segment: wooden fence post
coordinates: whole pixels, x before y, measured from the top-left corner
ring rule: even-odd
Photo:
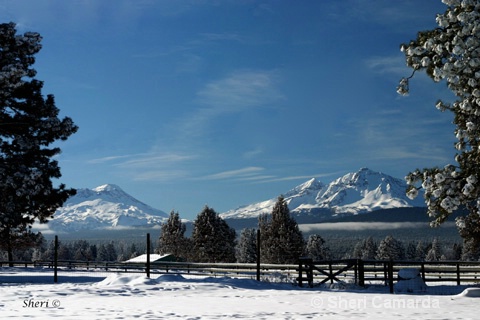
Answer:
[[[58,281],[58,276],[57,272],[58,264],[58,237],[59,236],[55,235],[54,246],[54,283],[57,283]]]
[[[299,278],[298,276],[299,286],[302,287],[303,287],[303,261],[301,257],[299,260],[299,264],[298,268],[299,272]]]
[[[425,274],[425,265],[423,261],[421,264],[421,265],[422,280],[425,282],[426,279]]]
[[[460,285],[461,280],[460,279],[460,264],[458,261],[456,264],[457,281],[457,285]]]
[[[364,267],[364,263],[362,259],[357,259],[358,277],[358,285],[364,287],[365,285],[365,278]]]
[[[147,251],[146,268],[146,272],[147,278],[150,278],[150,233],[147,233]]]
[[[330,260],[329,263],[329,268],[330,278],[330,282],[332,285],[334,280],[333,277],[333,271],[332,264],[332,260]],[[313,278],[313,275],[312,276]]]
[[[393,280],[394,282],[393,275],[393,260],[389,260],[388,265],[388,277],[390,293],[393,293],[394,291]]]
[[[256,280],[259,281],[260,281],[260,262],[261,254],[260,250],[261,238],[260,231],[258,228],[257,232],[256,251]]]

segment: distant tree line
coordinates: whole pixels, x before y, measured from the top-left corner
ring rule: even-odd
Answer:
[[[328,244],[319,234],[312,234],[305,239],[297,223],[291,214],[284,198],[280,196],[275,204],[271,213],[261,215],[258,220],[258,228],[244,228],[237,237],[236,231],[211,208],[207,206],[199,213],[194,221],[191,237],[185,235],[186,227],[178,212],[172,211],[166,222],[161,225],[161,232],[156,245],[152,245],[156,254],[171,254],[179,261],[206,262],[228,262],[253,263],[257,261],[257,233],[260,232],[260,262],[265,263],[290,264],[297,263],[299,257],[309,257],[315,260],[344,259],[348,258],[370,260],[420,260],[431,261],[454,260],[479,261],[480,253],[475,245],[469,245],[468,239],[462,244],[442,244],[438,238],[428,241],[401,241],[390,235],[381,240],[370,237],[358,240],[352,244],[348,244],[341,240],[333,240]],[[84,240],[59,242],[58,255],[59,260],[98,261],[124,261],[146,252],[146,244],[123,241],[113,241],[101,243],[90,243]],[[14,259],[20,261],[52,261],[54,252],[54,241],[47,242],[42,236],[35,247],[14,251]],[[6,260],[6,253],[0,251],[0,260]],[[338,250],[342,246],[349,250]]]

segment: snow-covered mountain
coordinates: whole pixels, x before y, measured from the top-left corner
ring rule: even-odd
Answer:
[[[356,214],[374,211],[374,210],[405,207],[425,207],[422,196],[412,201],[406,197],[405,192],[407,186],[404,181],[379,172],[373,171],[367,168],[362,168],[358,172],[346,174],[326,185],[314,178],[285,193],[284,196],[292,213],[299,215],[321,215],[329,217],[341,214]],[[253,218],[263,213],[270,213],[277,199],[273,198],[265,201],[240,207],[222,214],[222,217],[228,219]]]
[[[112,184],[106,184],[93,189],[77,189],[77,194],[66,201],[63,206],[56,211],[54,218],[48,224],[51,230],[62,232],[69,232],[73,231],[102,229],[116,227],[130,227],[158,225],[165,220],[168,216],[165,212],[153,208],[130,196],[119,187]]]

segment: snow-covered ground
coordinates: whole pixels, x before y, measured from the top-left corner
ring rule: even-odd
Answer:
[[[41,319],[57,318],[62,319],[318,319],[462,319],[478,319],[478,308],[480,288],[470,288],[450,286],[441,286],[429,287],[424,294],[390,294],[385,286],[372,286],[366,289],[350,286],[342,286],[335,288],[300,288],[291,284],[262,282],[246,279],[199,277],[195,278],[172,274],[162,275],[153,275],[150,279],[141,274],[111,274],[96,272],[59,272],[59,283],[53,285],[52,270],[31,272],[26,269],[0,268],[0,314],[2,319],[13,319],[18,318]]]

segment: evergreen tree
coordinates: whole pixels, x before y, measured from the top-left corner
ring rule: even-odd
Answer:
[[[118,261],[118,258],[117,251],[113,242],[111,242],[107,244],[105,248],[106,250],[106,254],[107,260],[105,261]]]
[[[425,259],[427,252],[427,248],[422,241],[419,241],[416,248],[415,259],[415,260],[420,261],[426,260]]]
[[[235,262],[236,233],[234,229],[229,227],[227,223],[212,209],[207,206],[200,212],[194,222],[192,237],[195,257],[198,262]]]
[[[97,250],[97,261],[103,262],[106,261],[110,261],[109,258],[109,256],[105,245],[104,244],[100,244]]]
[[[375,259],[377,250],[377,245],[373,238],[374,237],[369,236],[368,238],[361,241],[356,244],[354,248],[353,257],[359,259],[367,260],[371,260]]]
[[[405,249],[405,259],[408,260],[418,260],[416,259],[417,251],[417,245],[415,242],[411,241],[407,244],[407,245]]]
[[[186,226],[180,219],[178,212],[171,211],[170,215],[167,221],[162,224],[160,237],[158,243],[158,247],[157,251],[161,254],[172,254],[178,259],[185,258],[186,240],[184,235],[186,230]]]
[[[8,260],[12,262],[14,249],[33,246],[38,240],[38,235],[31,232],[31,227],[35,220],[44,224],[64,202],[70,196],[76,193],[74,189],[68,189],[62,184],[54,188],[51,179],[62,177],[57,161],[51,159],[60,153],[60,148],[50,146],[58,140],[65,140],[78,129],[70,118],[58,119],[59,111],[55,104],[53,95],[42,96],[43,83],[35,79],[36,71],[31,67],[35,61],[34,55],[41,49],[41,37],[38,33],[28,32],[22,35],[16,35],[16,27],[14,23],[0,24],[0,247],[8,251]]]
[[[464,246],[462,256],[462,260],[473,261],[477,261],[480,256],[480,216],[478,212],[471,211],[463,220],[458,220],[462,222],[462,226],[459,230],[460,234],[463,239]]]
[[[314,261],[327,260],[331,259],[331,255],[330,248],[325,244],[325,240],[318,234],[313,234],[308,237],[307,242],[305,248],[305,255],[308,257],[313,259]]]
[[[428,251],[426,256],[425,257],[425,261],[440,261],[442,256],[442,252],[440,244],[438,240],[438,238],[434,238],[431,247]]]
[[[299,258],[302,254],[305,242],[302,234],[295,219],[291,217],[288,206],[283,196],[280,196],[274,206],[272,212],[271,216],[263,215],[259,216],[259,226],[261,238],[261,261],[265,263],[277,263],[282,264],[297,263]]]
[[[480,249],[478,245],[478,243],[476,239],[464,239],[463,246],[462,254],[461,256],[461,260],[466,261],[479,261],[480,257]]]
[[[71,260],[72,258],[71,250],[70,249],[68,245],[69,244],[65,244],[61,241],[59,241],[58,244],[57,256],[58,260]]]
[[[447,247],[444,251],[445,260],[457,261],[461,259],[462,253],[462,246],[457,243],[453,243],[450,247]]]
[[[240,238],[236,248],[236,256],[237,262],[242,263],[251,263],[256,262],[257,256],[257,230],[253,228],[246,228],[241,231]]]
[[[413,69],[412,76],[401,80],[398,89],[399,94],[407,94],[409,90],[409,82],[416,72],[422,70],[435,82],[445,81],[449,89],[458,98],[453,104],[438,100],[436,107],[442,112],[447,110],[453,113],[453,122],[455,126],[456,148],[455,164],[450,164],[442,168],[429,168],[412,172],[407,177],[408,189],[407,194],[412,198],[417,197],[418,189],[423,188],[429,215],[432,219],[431,226],[436,226],[444,222],[457,209],[467,207],[470,217],[478,222],[474,224],[467,224],[464,217],[457,218],[457,225],[463,238],[473,238],[480,242],[480,224],[478,224],[480,209],[480,143],[480,51],[479,47],[480,39],[480,0],[442,0],[448,6],[445,12],[437,15],[436,21],[438,25],[436,29],[419,32],[416,39],[402,45],[401,49],[405,54],[407,65]]]
[[[138,252],[136,247],[134,243],[132,243],[129,249],[128,254],[129,259],[130,259],[134,258],[138,256]]]
[[[404,247],[402,243],[394,238],[390,235],[383,239],[380,243],[377,250],[376,259],[381,260],[404,260]]]

